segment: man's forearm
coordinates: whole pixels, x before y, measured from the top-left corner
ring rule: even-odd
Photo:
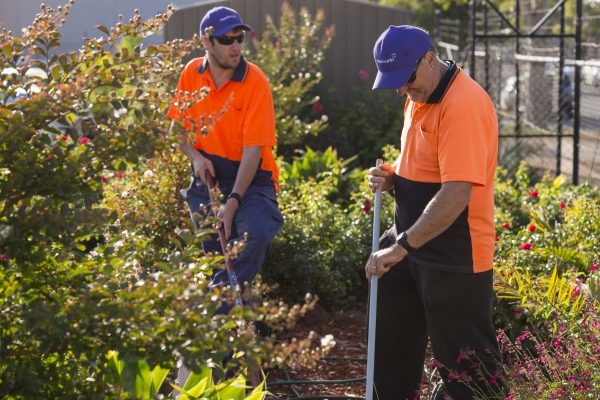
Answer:
[[[242,196],[243,196],[254,178],[260,161],[261,151],[262,147],[258,146],[248,147],[244,148],[242,158],[234,186],[232,191]]]
[[[458,217],[468,204],[470,200],[472,187],[472,183],[468,182],[448,182],[443,184],[441,188],[429,203],[415,224],[406,231],[408,238],[408,242],[411,246],[416,248],[420,247],[446,230]]]

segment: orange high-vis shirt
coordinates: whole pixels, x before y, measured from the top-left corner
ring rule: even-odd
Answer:
[[[444,182],[463,181],[473,183],[471,199],[467,207],[448,229],[408,255],[413,261],[433,269],[446,271],[476,273],[492,270],[495,245],[494,210],[494,178],[497,160],[498,144],[498,121],[494,106],[488,94],[472,79],[452,62],[444,77],[426,103],[418,103],[407,100],[405,107],[405,120],[401,140],[401,155],[396,171],[395,189],[396,201],[396,226],[398,233],[406,230],[414,224]]]
[[[217,89],[209,72],[208,59],[203,57],[190,61],[183,70],[177,88],[177,93],[182,92],[194,93],[204,87],[210,88],[208,95],[188,109],[181,111],[179,105],[180,98],[177,94],[168,112],[170,118],[186,121],[186,126],[191,129],[193,120],[197,127],[195,148],[208,156],[213,163],[217,179],[235,179],[244,147],[261,146],[261,162],[251,185],[272,185],[279,191],[279,172],[275,163],[272,148],[276,143],[273,100],[267,78],[258,67],[242,58],[231,79]],[[205,136],[201,135],[202,117],[210,132]],[[212,124],[208,124],[212,118]],[[221,114],[225,108],[225,113]]]

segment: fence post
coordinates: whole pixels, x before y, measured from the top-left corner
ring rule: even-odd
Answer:
[[[557,140],[556,173],[557,176],[561,174],[561,165],[562,143],[562,131],[563,119],[561,110],[562,106],[564,89],[564,80],[563,76],[564,72],[564,50],[565,42],[564,44],[565,23],[565,8],[563,3],[560,8],[560,35],[561,33],[559,48],[559,59],[558,100]]]
[[[573,127],[573,176],[572,181],[574,185],[578,185],[579,156],[580,110],[581,88],[580,75],[581,67],[578,62],[581,60],[582,50],[581,42],[582,38],[582,24],[583,2],[582,0],[577,0],[576,7],[575,30],[575,74],[574,78],[575,82],[575,103]]]
[[[515,134],[518,139],[521,133],[520,108],[520,85],[519,62],[517,59],[515,67],[515,77],[516,81],[515,86],[516,91],[515,100]],[[516,0],[516,20],[515,22],[516,34],[515,55],[518,55],[520,50],[520,45],[519,41],[520,33],[520,4],[519,0]]]
[[[470,75],[472,79],[476,80],[475,75],[475,58],[476,36],[477,36],[476,29],[476,0],[470,0],[471,28],[471,40],[470,57],[471,55]]]
[[[435,38],[436,44],[435,42],[436,48],[441,40],[442,42],[441,22],[441,10],[436,8],[435,13],[436,25],[435,34]]]

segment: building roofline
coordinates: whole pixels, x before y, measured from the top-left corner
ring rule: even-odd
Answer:
[[[356,3],[360,4],[367,5],[374,8],[379,8],[389,10],[400,11],[411,14],[415,14],[415,10],[411,10],[394,7],[382,5],[375,3],[367,1],[361,0],[343,0],[343,1],[352,3]],[[176,9],[176,11],[201,6],[215,4],[223,3],[229,0],[207,0],[191,4],[179,6]]]

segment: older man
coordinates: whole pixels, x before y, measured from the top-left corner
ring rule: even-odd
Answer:
[[[375,43],[374,56],[378,71],[373,89],[395,89],[400,96],[408,95],[404,110],[404,125],[401,137],[401,155],[393,165],[384,164],[368,171],[371,189],[393,190],[395,197],[395,225],[381,237],[381,250],[372,254],[365,268],[368,280],[374,273],[380,277],[377,316],[375,366],[375,392],[380,400],[413,399],[421,381],[426,348],[429,338],[436,360],[444,365],[440,370],[445,382],[445,393],[454,399],[490,398],[497,387],[495,378],[500,355],[492,322],[492,274],[495,232],[493,187],[497,156],[498,125],[494,106],[487,93],[452,61],[440,59],[426,31],[412,26],[390,26]],[[450,375],[450,369],[474,380],[466,386]],[[466,361],[465,350],[475,351]]]

